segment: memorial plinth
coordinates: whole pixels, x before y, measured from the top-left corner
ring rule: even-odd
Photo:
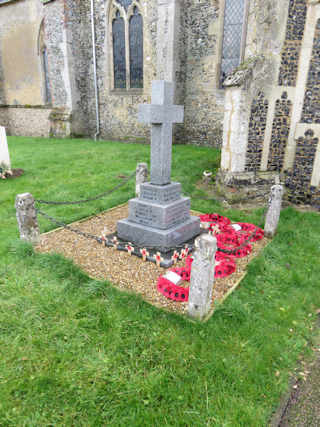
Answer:
[[[150,182],[140,185],[140,197],[129,201],[129,215],[127,219],[120,220],[117,225],[117,233],[119,238],[133,243],[142,247],[155,247],[165,252],[191,239],[200,233],[200,221],[198,217],[190,216],[190,199],[181,195],[181,184],[170,181],[171,171],[172,135],[172,124],[183,122],[183,106],[173,105],[173,83],[164,81],[152,81],[152,105],[140,105],[138,117],[140,122],[151,123],[151,167]]]

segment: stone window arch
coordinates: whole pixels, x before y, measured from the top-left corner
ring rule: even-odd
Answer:
[[[52,99],[50,83],[49,74],[49,68],[48,53],[46,44],[45,39],[44,20],[42,20],[40,27],[38,39],[38,54],[40,58],[41,70],[42,78],[42,82],[43,91],[42,89],[44,104],[52,104]]]
[[[220,75],[220,86],[227,76],[235,70],[243,60],[244,56],[245,46],[247,31],[247,27],[249,4],[249,0],[224,0],[223,35],[221,52]]]
[[[109,14],[109,18],[111,47],[111,89],[118,90],[124,90],[139,89],[143,88],[143,16],[139,0],[112,0]]]

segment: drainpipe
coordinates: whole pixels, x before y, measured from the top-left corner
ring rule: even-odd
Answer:
[[[96,132],[94,136],[94,140],[96,141],[100,133],[100,121],[99,106],[98,95],[97,74],[96,53],[96,44],[95,33],[94,12],[94,0],[91,0],[91,15],[92,37],[92,51],[93,57],[94,79],[95,96],[96,116]]]

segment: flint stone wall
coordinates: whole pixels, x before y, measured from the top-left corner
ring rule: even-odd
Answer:
[[[49,137],[50,133],[50,122],[49,117],[51,112],[51,108],[39,107],[12,107],[0,106],[0,124],[6,128],[7,135],[26,136],[34,137],[33,136]]]

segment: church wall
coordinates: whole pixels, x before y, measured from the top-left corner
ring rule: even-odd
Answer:
[[[42,4],[37,0],[21,0],[16,2],[4,4],[0,6],[0,41],[1,63],[1,80],[3,86],[1,92],[1,104],[12,105],[43,105],[42,80],[38,52],[38,39],[41,16]]]
[[[156,79],[156,58],[157,4],[157,0],[150,0],[148,1],[140,1],[144,25],[143,30],[144,37],[143,44],[144,70],[143,69],[144,79],[143,89],[139,89],[121,90],[113,88],[111,46],[112,42],[111,21],[109,18],[110,2],[106,2],[100,1],[101,5],[100,9],[99,17],[97,21],[97,35],[99,90],[100,105],[101,111],[101,137],[131,141],[142,141],[149,140],[149,127],[138,123],[137,119],[138,105],[146,102],[151,103],[151,84],[152,80]]]
[[[65,6],[65,22],[67,43],[68,65],[70,77],[70,85],[72,96],[71,102],[72,108],[72,134],[76,136],[85,136],[94,135],[95,131],[95,101],[93,77],[92,41],[90,11],[90,1],[78,0],[64,0]],[[102,3],[95,7],[98,8],[103,7]]]
[[[219,1],[211,0],[196,2],[189,0],[180,7],[180,33],[174,50],[177,56],[176,73],[176,102],[185,105],[185,124],[175,126],[175,142],[211,145],[221,145],[221,137],[224,95],[224,91],[218,88],[219,39],[218,35],[222,24],[219,12]],[[131,141],[149,141],[149,127],[138,123],[137,118],[138,104],[151,101],[151,81],[159,77],[157,66],[157,20],[158,4],[156,0],[141,2],[144,20],[144,88],[140,90],[123,91],[112,89],[112,66],[111,49],[112,37],[109,18],[110,0],[95,0],[95,19],[97,66],[100,118],[100,137],[104,139],[113,139]],[[72,33],[72,43],[69,43],[74,63],[77,100],[72,106],[77,109],[73,116],[73,121],[78,117],[85,117],[81,121],[85,123],[82,133],[93,135],[96,131],[94,87],[93,77],[90,8],[90,1],[67,1],[69,11],[67,25]],[[168,59],[163,57],[164,62]]]
[[[57,0],[47,3],[37,0],[20,0],[0,5],[0,66],[1,80],[4,82],[0,91],[0,120],[7,125],[8,134],[18,135],[43,136],[56,135],[55,127],[66,129],[66,133],[62,133],[58,136],[68,136],[72,128],[64,122],[58,124],[57,114],[51,115],[52,110],[72,112],[72,98],[76,92],[71,87],[71,74],[69,65],[68,44],[65,17],[65,0]],[[47,55],[46,72],[44,68],[43,50],[45,45]]]
[[[50,87],[52,108],[65,116],[70,111],[68,128],[74,136],[94,135],[96,131],[96,115],[93,70],[90,0],[54,0],[44,4],[39,0],[20,0],[1,6],[0,31],[8,41],[9,49],[5,47],[1,50],[0,70],[6,83],[3,89],[2,104],[26,106],[25,115],[30,114],[29,105],[44,105],[44,79],[38,43],[40,25],[43,21],[43,34],[48,56],[48,78]],[[174,43],[173,75],[176,80],[176,102],[185,105],[185,124],[175,126],[175,142],[220,146],[221,140],[224,90],[219,88],[218,81],[221,37],[224,0],[181,0],[177,5],[177,22],[169,22],[177,33],[177,39]],[[140,0],[144,22],[144,87],[140,90],[121,91],[113,89],[111,48],[112,44],[111,22],[109,18],[110,0],[94,0],[95,27],[100,120],[100,138],[130,141],[148,141],[150,133],[149,126],[137,123],[138,104],[151,101],[151,81],[162,77],[157,62],[157,48],[159,44],[159,31],[166,38],[167,22],[159,29],[158,12],[159,0]],[[8,56],[13,46],[17,46],[17,55]],[[16,42],[11,37],[10,28],[15,28]],[[172,59],[163,57],[163,63],[171,65]],[[27,34],[25,42],[27,46],[19,46],[24,40],[23,33]],[[51,122],[51,135],[57,135]],[[11,131],[15,134],[15,126],[12,122]],[[10,67],[14,68],[13,74]]]
[[[181,26],[182,32],[181,43],[183,44],[180,73],[177,79],[177,85],[183,87],[181,101],[185,106],[185,118],[184,125],[180,127],[179,142],[203,145],[221,146],[222,137],[222,127],[224,104],[224,90],[219,88],[219,71],[221,36],[223,25],[223,12],[224,0],[185,0],[181,16]]]
[[[50,133],[50,120],[49,120],[51,109],[44,106],[32,106],[34,107],[14,106],[6,107],[0,106],[0,124],[5,127],[8,135],[25,136],[30,136],[49,137]]]
[[[249,18],[245,60],[240,71],[230,78],[226,90],[227,95],[236,89],[232,86],[238,86],[238,90],[245,106],[248,132],[243,141],[229,139],[234,134],[231,121],[225,115],[224,137],[220,181],[227,186],[234,185],[244,188],[247,195],[250,186],[256,194],[266,195],[277,174],[287,187],[289,200],[298,203],[310,203],[320,207],[320,147],[319,80],[320,24],[320,4],[318,0],[285,0],[281,3],[275,0],[265,1],[257,0],[251,3]],[[235,169],[238,155],[245,156],[245,166]],[[240,147],[246,147],[244,152],[238,153]],[[238,81],[241,73],[244,81]]]

